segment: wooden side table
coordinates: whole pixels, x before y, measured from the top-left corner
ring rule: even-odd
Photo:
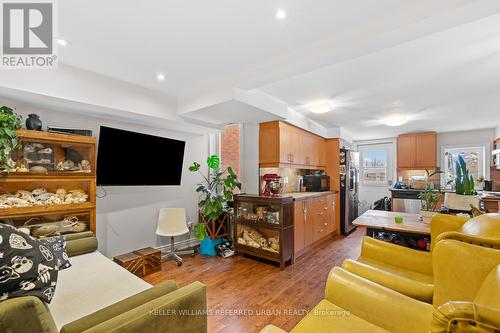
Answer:
[[[113,258],[114,261],[132,273],[141,278],[161,270],[161,251],[150,247],[145,248],[141,249],[135,251],[117,256]]]
[[[143,275],[146,276],[161,270],[161,251],[150,247],[145,248],[134,251],[134,253],[143,256]]]
[[[144,269],[143,260],[143,256],[140,255],[133,252],[128,253],[124,254],[114,257],[113,259],[115,262],[129,271],[139,277],[143,277]]]

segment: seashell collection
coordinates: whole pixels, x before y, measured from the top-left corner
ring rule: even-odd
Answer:
[[[260,248],[267,251],[275,253],[279,253],[279,236],[271,237],[267,238],[257,230],[253,228],[245,226],[241,226],[241,233],[237,240],[238,244],[240,244],[256,248]]]
[[[63,220],[49,223],[43,222],[37,218],[29,219],[31,220],[26,221],[23,227],[25,233],[32,236],[40,238],[48,237],[68,233],[77,232],[81,232],[87,230],[87,223],[80,221],[78,217],[74,215],[69,216],[65,216]],[[32,225],[32,221],[37,221],[40,222]]]
[[[79,189],[66,191],[65,189],[61,188],[57,189],[55,193],[49,192],[44,188],[36,188],[31,191],[23,190],[19,190],[13,194],[0,194],[0,209],[19,207],[42,206],[48,205],[75,204],[87,202],[88,198],[88,194],[83,190]]]

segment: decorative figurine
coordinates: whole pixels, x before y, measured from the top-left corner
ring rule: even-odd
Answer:
[[[28,130],[32,130],[41,131],[42,127],[42,121],[38,118],[40,118],[39,115],[35,114],[29,114],[27,119],[26,120],[26,127]]]

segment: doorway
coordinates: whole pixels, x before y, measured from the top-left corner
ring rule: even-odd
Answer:
[[[358,143],[357,148],[360,154],[360,171],[359,194],[359,215],[371,208],[376,201],[385,197],[390,197],[390,189],[393,183],[394,178],[395,142],[381,142],[379,143]]]

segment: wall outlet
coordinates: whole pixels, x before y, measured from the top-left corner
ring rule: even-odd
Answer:
[[[289,181],[287,180],[289,180],[288,177],[283,177],[283,182],[284,184],[288,184]]]

